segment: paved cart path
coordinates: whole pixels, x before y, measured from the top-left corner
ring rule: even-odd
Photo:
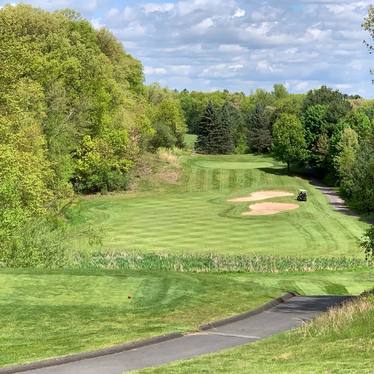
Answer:
[[[51,367],[29,371],[25,373],[35,374],[120,374],[124,372],[147,367],[161,365],[176,360],[180,360],[218,351],[223,349],[250,343],[269,336],[292,329],[309,320],[331,307],[344,301],[348,297],[336,296],[295,296],[287,301],[259,314],[222,326],[176,338],[166,341],[127,351]]]
[[[338,193],[334,188],[326,186],[323,183],[316,179],[310,179],[311,184],[325,195],[333,209],[342,213],[348,215],[361,218],[366,222],[374,224],[374,218],[370,217],[363,217],[358,213],[352,210],[347,206],[345,201]]]

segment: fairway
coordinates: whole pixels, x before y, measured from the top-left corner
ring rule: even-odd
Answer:
[[[235,155],[233,156],[183,156],[181,160],[183,172],[177,184],[171,184],[165,192],[147,191],[133,193],[94,197],[83,201],[70,211],[71,222],[76,225],[87,222],[105,233],[103,249],[120,251],[131,250],[181,252],[214,252],[226,254],[259,254],[309,256],[360,256],[359,240],[366,225],[357,218],[334,211],[323,194],[304,179],[284,174],[284,166],[270,157],[249,155]],[[270,202],[292,204],[299,203],[298,209],[266,216],[242,215],[248,210],[249,202],[233,203],[227,200],[249,195],[260,190],[274,190],[292,193],[294,196],[274,197],[265,201]],[[306,189],[309,194],[308,202],[295,202],[298,189]],[[87,248],[86,243],[75,240],[74,247],[80,250]]]

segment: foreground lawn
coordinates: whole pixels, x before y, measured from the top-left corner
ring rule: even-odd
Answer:
[[[62,272],[12,271],[0,270],[0,365],[33,361],[39,359],[103,347],[169,332],[194,330],[201,323],[255,307],[281,294],[280,288],[271,286],[262,288],[240,276],[226,275],[167,273],[158,274],[147,272],[106,273]]]
[[[205,252],[210,251],[227,254],[259,254],[309,256],[361,256],[358,241],[366,225],[357,218],[333,211],[325,196],[308,182],[298,177],[283,175],[283,166],[269,157],[248,155],[243,156],[186,156],[182,159],[183,173],[178,184],[171,184],[164,192],[157,192],[151,189],[143,192],[96,197],[84,200],[70,212],[71,222],[78,227],[81,223],[89,224],[105,233],[103,250],[143,250],[177,252]],[[234,204],[226,201],[230,198],[249,195],[252,191],[265,190],[284,190],[296,194],[299,189],[308,189],[310,197],[308,203],[300,203],[299,209],[270,216],[256,216],[244,217],[240,214],[248,209],[249,203]],[[266,201],[295,203],[295,197],[274,198]],[[87,248],[87,244],[77,240],[73,245],[79,250]]]
[[[285,373],[374,373],[374,367],[374,299],[372,295],[347,304],[341,309],[333,310],[319,317],[300,329],[251,344],[219,353],[195,359],[180,362],[154,369],[144,370],[140,373],[173,373],[177,374],[190,373]]]
[[[308,294],[357,294],[371,287],[374,282],[374,274],[368,271],[271,274],[189,273],[157,272],[63,271],[36,271],[0,269],[0,366],[25,362],[99,348],[174,331],[193,331],[200,324],[248,310],[256,307],[288,290],[292,290]]]

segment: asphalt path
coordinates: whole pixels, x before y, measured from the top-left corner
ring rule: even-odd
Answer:
[[[374,224],[374,217],[364,217],[359,214],[348,207],[345,201],[338,193],[334,188],[329,187],[325,185],[317,179],[310,179],[311,184],[325,195],[333,209],[347,215],[351,216],[358,217],[364,221],[369,223]]]
[[[222,326],[191,334],[127,351],[103,356],[35,370],[22,371],[31,374],[120,374],[133,370],[162,365],[177,360],[186,359],[253,342],[300,326],[304,321],[308,321],[335,305],[342,303],[348,297],[338,296],[295,296],[288,300],[256,315],[245,318],[239,321],[229,323]]]

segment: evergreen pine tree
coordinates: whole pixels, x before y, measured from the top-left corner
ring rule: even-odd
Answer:
[[[217,114],[213,104],[210,100],[206,107],[202,117],[199,124],[197,131],[198,138],[196,144],[196,149],[198,152],[210,154],[212,150],[211,134],[218,121],[217,120]]]
[[[234,152],[234,143],[233,139],[232,132],[233,127],[231,114],[230,109],[230,105],[227,101],[221,109],[217,119],[216,125],[213,129],[209,137],[210,139],[210,153],[217,154],[230,154]]]
[[[260,104],[256,104],[254,110],[249,114],[247,122],[248,124],[248,145],[251,151],[258,153],[262,153],[270,151],[272,143],[272,132],[271,113],[264,105]]]

